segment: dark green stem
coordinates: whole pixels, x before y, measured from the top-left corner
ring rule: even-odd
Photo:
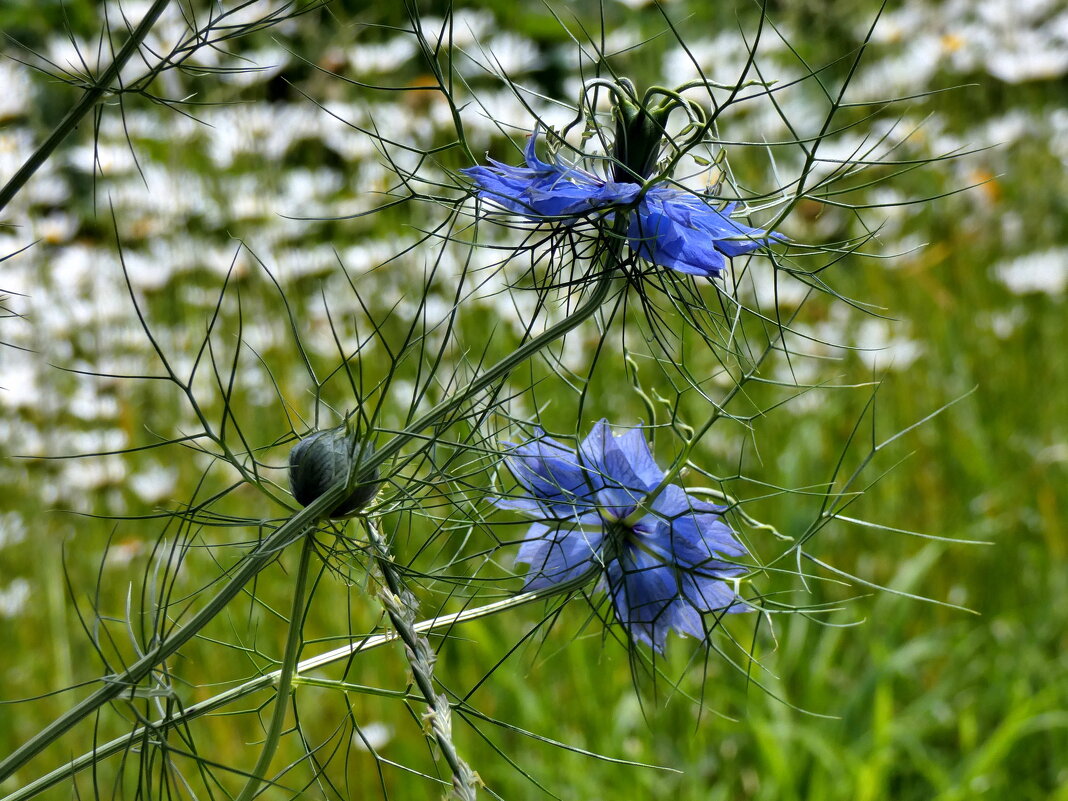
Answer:
[[[303,535],[330,511],[343,495],[345,487],[339,484],[288,520],[255,549],[244,557],[223,588],[183,626],[160,642],[121,674],[106,677],[102,686],[42,730],[29,741],[0,762],[0,782],[4,781],[22,766],[81,721],[106,704],[126,694],[135,698],[138,684],[161,664],[199,633],[244,587],[252,578],[277,557],[281,550]]]
[[[541,350],[548,344],[563,336],[595,313],[608,297],[614,281],[614,270],[605,270],[597,279],[586,302],[571,315],[546,329],[543,333],[522,344],[509,356],[503,359],[460,392],[438,404],[407,428],[388,442],[363,464],[354,482],[373,480],[373,470],[397,453],[417,433],[442,421],[444,417],[475,395],[508,375],[511,371]]]
[[[243,558],[221,590],[183,626],[153,648],[121,674],[107,678],[105,684],[39,732],[0,763],[0,783],[6,779],[82,720],[125,693],[134,695],[137,686],[145,677],[199,633],[235,596],[287,546],[303,536],[341,502],[353,484],[370,480],[379,465],[399,452],[403,446],[420,435],[423,430],[440,422],[451,412],[495,382],[504,378],[521,363],[576,327],[595,313],[607,298],[614,280],[614,269],[622,239],[608,244],[603,262],[598,265],[602,270],[586,302],[572,314],[530,340],[455,395],[440,403],[388,442],[345,481],[340,481],[277,529],[255,549]],[[618,214],[615,227],[625,226],[626,214]]]
[[[278,670],[257,677],[206,700],[184,708],[172,716],[158,719],[127,734],[100,745],[4,797],[1,801],[25,801],[56,785],[68,782],[78,773],[94,766],[104,759],[127,751],[150,731],[158,738],[165,731],[222,709],[236,701],[277,683],[282,673]],[[486,605],[428,619],[415,624],[413,628],[416,633],[421,634],[438,630],[449,630],[465,622],[476,620],[579,589],[595,577],[592,571],[569,581],[539,590],[508,597]],[[303,660],[296,666],[294,682],[306,681],[302,675],[351,658],[400,639],[395,631],[369,636],[347,645]]]
[[[171,0],[155,0],[144,17],[134,30],[113,61],[93,84],[85,90],[82,96],[47,138],[0,190],[0,210],[4,209],[13,198],[60,144],[64,140],[110,89],[111,84],[117,79],[121,71],[131,57],[136,52],[156,21]]]

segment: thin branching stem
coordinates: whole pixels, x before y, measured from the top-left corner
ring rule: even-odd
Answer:
[[[1,801],[26,801],[37,796],[49,788],[70,780],[79,773],[107,758],[123,752],[150,733],[160,735],[168,729],[185,725],[198,718],[224,708],[243,698],[261,691],[279,682],[282,670],[278,669],[247,681],[222,693],[190,706],[171,716],[160,719],[100,745],[6,796]],[[542,589],[523,593],[455,613],[436,616],[414,624],[413,630],[420,635],[440,630],[449,630],[462,623],[480,619],[575,591],[589,582],[593,575],[582,575],[573,580]],[[294,672],[293,685],[301,685],[305,674],[345,661],[396,641],[400,635],[395,631],[366,637],[299,662]]]
[[[159,17],[169,4],[171,0],[155,0],[111,63],[91,86],[87,87],[79,100],[68,112],[48,137],[30,156],[22,166],[0,190],[0,210],[4,209],[7,205],[68,135],[76,128],[83,119],[110,90],[111,86],[134,53],[138,50]]]
[[[615,282],[614,271],[607,268],[617,262],[621,240],[615,240],[605,250],[603,259],[596,266],[601,270],[585,303],[568,316],[518,348],[457,393],[440,403],[388,442],[346,480],[339,481],[308,506],[294,515],[242,559],[225,585],[187,623],[147,652],[121,674],[107,677],[103,686],[44,728],[0,763],[0,782],[5,780],[81,721],[108,703],[136,691],[137,685],[155,669],[193,638],[242,591],[246,584],[276,558],[285,547],[304,536],[348,494],[350,487],[371,481],[377,467],[412,441],[420,438],[424,430],[444,420],[448,414],[508,374],[520,364],[575,328],[601,308]],[[625,226],[626,216],[620,214],[615,227]]]

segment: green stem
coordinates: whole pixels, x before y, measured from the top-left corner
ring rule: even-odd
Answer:
[[[265,780],[280,740],[300,651],[303,644],[302,633],[310,563],[314,545],[313,537],[306,537],[302,547],[290,618],[288,635],[281,667],[278,673],[277,688],[272,717],[267,729],[262,751],[253,770],[236,801],[252,801]]]
[[[594,314],[608,296],[614,280],[614,270],[603,269],[586,302],[571,315],[530,340],[452,397],[444,400],[388,442],[346,480],[340,481],[277,529],[254,550],[243,558],[224,587],[187,623],[154,647],[121,674],[107,678],[105,685],[77,704],[0,762],[0,782],[2,782],[77,724],[103,706],[135,688],[153,669],[175,653],[215,617],[261,571],[287,546],[301,537],[331,511],[348,493],[350,485],[371,480],[378,465],[399,452],[404,445],[420,436],[424,429],[440,422],[446,415],[495,382],[504,378],[521,363],[570,331]],[[605,262],[610,262],[621,246],[621,239],[607,249]],[[625,214],[619,214],[615,226],[625,225]]]
[[[434,655],[428,641],[415,630],[414,611],[414,600],[395,570],[393,557],[375,522],[367,519],[366,526],[370,539],[376,551],[375,559],[386,585],[380,595],[391,622],[405,646],[405,651],[414,680],[428,707],[425,719],[453,776],[453,795],[462,801],[474,801],[480,783],[477,776],[459,755],[451,738],[451,708],[447,699],[435,691],[433,672]],[[250,801],[243,798],[237,801]]]
[[[278,683],[281,676],[281,669],[249,680],[215,696],[187,707],[172,717],[161,718],[147,725],[100,745],[4,797],[1,801],[26,801],[52,787],[69,781],[80,772],[111,756],[127,751],[150,731],[157,737],[172,728],[186,724]],[[443,629],[448,630],[462,623],[483,618],[578,589],[590,581],[592,576],[584,575],[566,583],[509,597],[482,606],[428,619],[415,624],[414,631],[423,634]],[[397,640],[400,635],[396,631],[367,637],[301,661],[296,667],[294,681],[300,683],[304,674],[350,659],[354,656],[384,646]]]
[[[667,471],[659,484],[642,498],[635,507],[634,511],[620,522],[625,526],[632,526],[652,510],[652,505],[663,490],[676,479],[686,466],[694,449],[718,420],[725,414],[724,409],[741,391],[750,378],[755,375],[772,350],[769,346],[756,360],[748,371],[744,372],[740,378],[716,406],[714,412],[684,442],[681,452]]]
[[[242,559],[228,582],[215,596],[184,625],[147,652],[121,674],[106,677],[102,686],[54,721],[0,763],[0,783],[78,723],[104,705],[127,694],[134,698],[137,686],[145,677],[199,633],[243,588],[252,578],[277,557],[281,550],[303,535],[333,508],[344,494],[345,487],[338,485],[296,514]]]
[[[775,526],[756,519],[742,509],[740,501],[729,494],[718,489],[702,487],[687,487],[687,493],[694,495],[705,495],[713,497],[728,504],[732,508],[733,512],[751,528],[758,531],[767,531],[781,541],[795,542],[795,537],[781,533]]]
[[[615,272],[606,269],[598,277],[586,302],[571,315],[551,326],[539,335],[522,344],[509,356],[504,358],[480,377],[472,382],[462,391],[436,405],[418,420],[388,442],[366,462],[362,464],[357,480],[367,481],[373,479],[373,470],[397,453],[416,433],[439,422],[447,415],[475,395],[508,375],[511,371],[541,350],[547,345],[566,334],[597,311],[608,297],[614,282]],[[613,245],[613,252],[618,252],[618,246]]]
[[[93,85],[86,89],[82,96],[47,138],[0,190],[0,210],[4,209],[25,184],[61,143],[110,89],[111,84],[117,79],[121,71],[131,57],[136,52],[156,21],[171,0],[156,0],[150,8],[112,62]]]

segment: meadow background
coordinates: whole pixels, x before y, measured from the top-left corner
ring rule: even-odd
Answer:
[[[627,651],[572,607],[542,641],[512,650],[541,614],[530,608],[467,625],[442,646],[438,669],[447,685],[466,693],[487,717],[600,755],[672,768],[675,772],[594,759],[483,721],[457,727],[457,746],[490,787],[507,799],[541,797],[534,780],[561,798],[792,799],[1068,799],[1068,539],[1064,533],[1068,459],[1068,376],[1064,320],[1068,262],[1068,11],[1056,2],[908,2],[888,3],[848,97],[857,100],[913,96],[864,110],[898,155],[917,161],[956,153],[847,196],[864,210],[803,203],[782,229],[798,242],[821,243],[878,229],[876,239],[832,269],[834,290],[886,312],[875,316],[817,296],[801,309],[813,377],[848,386],[882,379],[874,412],[863,418],[881,440],[954,403],[895,442],[850,514],[889,527],[987,543],[951,544],[840,523],[823,528],[813,546],[820,557],[870,582],[975,610],[976,614],[860,587],[827,626],[802,615],[782,616],[760,650],[766,691],[722,661],[670,647],[666,667],[680,685],[637,686]],[[0,321],[0,644],[0,700],[30,698],[97,677],[103,672],[90,633],[111,656],[131,653],[123,637],[128,598],[152,573],[164,520],[152,515],[192,497],[211,460],[178,446],[77,459],[53,458],[135,448],[180,435],[195,423],[171,386],[159,381],[93,378],[82,373],[159,373],[123,283],[117,251],[160,343],[183,359],[194,355],[230,274],[220,329],[255,350],[231,403],[267,460],[283,465],[290,422],[277,412],[277,397],[309,407],[281,287],[312,361],[326,365],[336,350],[324,297],[343,310],[352,275],[373,309],[397,309],[394,326],[419,310],[409,290],[423,279],[422,260],[393,260],[427,223],[401,210],[363,217],[396,182],[366,129],[429,149],[451,128],[449,110],[428,92],[383,92],[373,86],[418,87],[426,75],[400,3],[336,2],[199,56],[186,72],[168,71],[153,85],[176,109],[130,94],[87,119],[0,216],[0,259],[5,318]],[[602,28],[614,67],[643,85],[684,81],[690,62],[655,6],[607,1],[546,7],[500,2],[458,4],[454,38],[463,53],[463,117],[472,151],[517,163],[498,126],[520,143],[530,118],[499,75],[573,103],[578,85],[575,36]],[[30,49],[69,71],[94,65],[104,8],[117,26],[119,5],[45,0],[0,6],[0,181],[10,176],[74,101],[75,90],[19,62]],[[827,479],[871,391],[806,393],[760,421],[760,455],[746,454],[737,493],[754,500],[750,512],[788,534],[809,524],[815,501],[801,493],[764,493],[760,487],[806,487]],[[761,62],[789,80],[802,57],[836,72],[865,36],[879,4],[784,1],[767,6],[781,37]],[[721,81],[736,75],[758,10],[744,3],[665,3],[693,58]],[[226,619],[208,634],[231,645],[191,644],[186,660],[211,659],[219,686],[263,669],[274,646],[269,610],[288,596],[282,568],[261,578],[257,599],[233,617],[263,615],[263,642],[237,642]],[[342,702],[384,759],[432,772],[416,710],[385,694],[355,694]],[[346,740],[346,798],[435,798],[440,791]],[[222,764],[249,765],[258,726],[251,701],[240,714],[202,722],[201,752]],[[308,628],[324,641],[377,620],[357,587],[327,587]],[[76,692],[0,707],[0,752],[7,753],[67,707]],[[510,299],[490,288],[474,301],[460,323],[471,338],[496,323],[502,354],[523,331]],[[745,111],[729,118],[743,171],[765,170],[760,143],[784,136],[775,118]],[[127,726],[110,713],[46,752],[33,771],[0,787],[5,793]],[[349,668],[349,682],[403,691],[405,666],[385,649]],[[592,397],[586,419],[638,420],[642,408],[608,390]],[[743,433],[728,431],[703,445],[702,461],[732,473]],[[326,740],[340,713],[337,692],[323,689],[322,711],[301,724]],[[219,572],[214,549],[184,565],[182,587],[199,587]],[[167,14],[148,43],[162,49],[183,29],[180,15]],[[112,785],[83,778],[79,797],[112,797]],[[601,387],[630,385],[621,363],[600,375]],[[860,145],[856,128],[829,144],[846,157]],[[255,516],[256,495],[238,491],[227,502]],[[791,95],[791,119],[806,119],[806,91]],[[469,166],[454,152],[441,157],[445,170]],[[815,602],[844,597],[816,583]],[[450,287],[433,285],[431,298],[447,304]],[[561,361],[582,363],[582,340]],[[203,686],[186,688],[192,701],[213,693]]]

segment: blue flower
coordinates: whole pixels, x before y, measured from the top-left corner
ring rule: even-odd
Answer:
[[[494,500],[497,507],[520,511],[535,518],[515,560],[529,566],[524,589],[545,589],[596,571],[601,577],[600,588],[610,596],[617,618],[634,638],[662,652],[669,630],[704,639],[703,613],[739,612],[748,609],[726,580],[746,572],[734,559],[747,553],[722,518],[723,507],[697,500],[675,484],[668,484],[649,502],[648,497],[664,481],[664,473],[656,464],[639,427],[616,438],[605,420],[600,420],[576,452],[540,432],[535,440],[511,448],[506,461],[525,494]]]
[[[729,217],[737,204],[730,204],[721,212],[710,208],[700,196],[670,187],[654,187],[646,193],[629,222],[628,238],[631,249],[649,261],[687,274],[715,276],[725,269],[727,257],[739,256],[766,245],[770,239],[783,240],[782,235],[748,227]]]
[[[460,170],[478,184],[480,197],[515,213],[534,219],[546,217],[575,216],[614,205],[634,202],[641,189],[637,184],[608,182],[582,170],[559,163],[549,164],[538,159],[536,152],[537,130],[534,130],[525,151],[526,167],[513,167],[489,158],[492,167],[480,166]]]
[[[550,217],[573,217],[637,203],[630,220],[627,235],[632,252],[653,263],[693,275],[716,276],[725,268],[727,258],[745,254],[785,238],[780,234],[746,226],[730,217],[737,204],[730,204],[720,211],[709,206],[711,198],[672,187],[655,186],[642,193],[642,186],[636,183],[608,181],[558,160],[553,164],[542,162],[536,155],[537,128],[525,149],[526,167],[513,167],[490,159],[491,166],[478,166],[460,171],[475,181],[479,197],[512,212],[534,220]]]

